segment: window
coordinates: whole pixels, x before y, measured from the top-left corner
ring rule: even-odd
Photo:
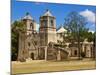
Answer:
[[[53,20],[51,20],[50,24],[51,22],[51,26],[53,26]]]
[[[43,26],[46,27],[47,25],[47,20],[44,20],[43,22]]]
[[[77,54],[77,50],[75,50],[74,53],[75,57]]]
[[[23,50],[23,55],[25,53]]]
[[[29,48],[31,44],[30,43],[29,41],[28,44]]]
[[[33,23],[30,24],[30,29],[33,29]]]

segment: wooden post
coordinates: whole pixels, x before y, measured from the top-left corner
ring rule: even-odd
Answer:
[[[82,52],[84,52],[84,44],[82,44]]]
[[[45,47],[45,61],[47,61],[47,47]]]
[[[59,62],[61,59],[61,55],[60,50],[58,50],[57,59]]]

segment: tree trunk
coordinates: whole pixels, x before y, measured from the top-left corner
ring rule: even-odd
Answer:
[[[80,36],[78,32],[78,47],[79,55],[78,53],[79,59],[80,60],[82,58],[81,55],[80,43]]]

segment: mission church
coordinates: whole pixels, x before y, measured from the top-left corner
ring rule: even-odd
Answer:
[[[61,48],[54,45],[57,44],[58,44],[60,40],[61,41],[63,42],[63,37],[59,36],[62,34],[65,34],[63,33],[68,31],[62,26],[57,30],[56,23],[56,17],[53,16],[49,10],[47,10],[41,17],[40,15],[39,22],[39,31],[36,30],[37,24],[37,22],[33,19],[29,13],[28,13],[20,20],[23,21],[25,23],[25,27],[26,29],[25,33],[20,33],[19,36],[19,42],[18,55],[18,59],[19,61],[23,59],[28,60],[26,61],[31,60],[68,60],[66,59],[71,58],[73,57],[78,58],[79,54],[78,48],[76,46],[70,47],[71,42],[70,44],[69,42],[65,44],[66,46],[66,48]],[[87,40],[83,40],[85,41],[81,44],[81,51],[85,53],[85,57],[87,58],[91,58],[95,56],[93,45],[93,42],[87,42]]]

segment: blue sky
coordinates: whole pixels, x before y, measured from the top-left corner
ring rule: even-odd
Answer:
[[[96,27],[95,22],[95,18],[96,8],[95,6],[91,6],[85,5],[86,6],[82,5],[79,5],[65,4],[48,3],[42,3],[30,2],[16,1],[13,0],[12,3],[12,8],[11,6],[12,10],[12,14],[11,18],[13,22],[14,21],[20,19],[20,18],[25,16],[26,12],[29,12],[31,16],[35,19],[38,24],[39,22],[39,17],[45,13],[46,9],[49,9],[51,11],[52,15],[56,17],[56,26],[58,27],[62,24],[64,24],[64,19],[68,14],[69,13],[72,11],[76,11],[83,16],[88,20],[88,22],[87,26],[90,30],[95,31],[95,25]]]

